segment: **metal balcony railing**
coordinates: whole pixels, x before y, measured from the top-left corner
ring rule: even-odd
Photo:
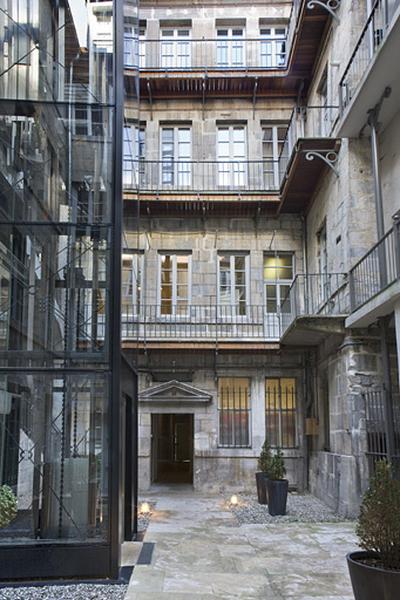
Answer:
[[[400,278],[400,222],[396,222],[393,226],[378,243],[376,243],[350,271],[349,278],[350,284],[351,306],[353,312]]]
[[[339,93],[340,107],[341,113],[349,105],[363,77],[378,51],[384,43],[395,12],[400,5],[400,0],[376,0],[369,16],[359,38],[339,84]]]
[[[328,105],[318,106],[296,107],[293,111],[288,126],[285,139],[282,145],[279,160],[279,175],[281,186],[284,183],[288,167],[294,150],[299,139],[313,139],[330,138],[332,133],[333,127],[338,116],[338,106]]]
[[[122,313],[122,328],[121,332],[123,340],[154,341],[197,341],[208,342],[235,341],[240,342],[263,341],[277,341],[280,337],[280,319],[278,314],[267,314],[263,305],[240,305],[236,306],[224,305],[194,305],[174,307],[166,307],[162,305],[143,305],[137,315],[133,310],[124,309]]]
[[[274,174],[277,168],[278,162],[273,160],[257,161],[228,161],[222,160],[214,161],[171,160],[166,159],[153,161],[143,160],[124,160],[123,181],[125,189],[138,189],[145,192],[164,192],[183,191],[196,193],[208,192],[212,193],[221,192],[254,192],[277,191],[279,187]]]
[[[295,319],[301,316],[332,316],[347,315],[350,310],[350,306],[347,282],[349,281],[346,273],[318,273],[316,274],[302,274],[296,275],[288,293],[281,306],[282,336]]]
[[[170,39],[151,39],[141,40],[139,44],[139,55],[136,59],[134,52],[130,53],[126,50],[125,67],[138,67],[144,71],[181,71],[188,72],[193,71],[260,70],[269,69],[273,70],[286,68],[286,35],[279,38],[261,37],[254,39],[240,37],[230,38],[190,38],[186,37]],[[125,47],[129,41],[125,40]]]

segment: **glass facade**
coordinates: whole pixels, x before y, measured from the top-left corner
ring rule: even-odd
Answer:
[[[83,0],[0,0],[0,32],[2,52],[0,56],[0,485],[10,486],[16,502],[16,517],[0,530],[0,551],[6,545],[78,544],[89,543],[111,548],[117,526],[114,518],[117,482],[109,469],[115,450],[115,395],[119,395],[116,354],[119,350],[119,296],[114,291],[120,287],[120,244],[122,161],[115,160],[122,152],[122,85],[117,89],[119,55],[122,69],[123,44],[114,44],[114,31],[123,30],[122,8],[112,1],[94,2]],[[136,2],[130,2],[132,19],[136,17]]]

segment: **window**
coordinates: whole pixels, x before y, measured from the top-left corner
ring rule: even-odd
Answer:
[[[190,188],[191,184],[191,128],[187,126],[181,127],[163,127],[161,131],[161,178],[163,186],[175,186],[179,188]]]
[[[141,309],[142,295],[143,258],[143,254],[133,253],[124,253],[122,256],[122,300],[121,304],[122,308],[122,316],[127,317],[139,314]]]
[[[133,25],[125,24],[124,29],[124,66],[133,67],[145,68],[145,48],[146,30],[144,27],[140,27],[139,32],[139,38],[137,38],[137,30]]]
[[[144,161],[145,155],[145,128],[132,125],[124,125],[123,150],[123,185],[131,187],[137,187],[141,182],[143,183],[145,176],[145,165]]]
[[[159,277],[160,315],[186,315],[191,302],[191,256],[188,254],[166,254],[160,254],[160,261]]]
[[[293,278],[293,254],[279,253],[281,254],[274,253],[264,255],[264,275],[265,297],[265,306],[267,314],[277,314],[281,312],[290,312],[290,299],[286,300],[288,295]]]
[[[328,137],[330,134],[332,120],[332,116],[331,109],[329,105],[328,92],[328,67],[326,66],[321,77],[318,87],[317,91],[319,98],[318,105],[320,106],[320,110],[318,112],[318,120],[319,118],[318,127],[319,129],[318,134],[322,137]]]
[[[169,28],[161,30],[161,67],[167,69],[188,69],[191,65],[191,45],[190,38],[191,32],[189,28]]]
[[[245,186],[247,179],[247,166],[246,157],[247,153],[246,144],[246,127],[241,125],[235,126],[231,126],[224,126],[218,127],[217,134],[217,149],[218,171],[218,186],[225,188],[241,188]]]
[[[233,254],[227,253],[218,256],[219,266],[219,279],[218,300],[222,314],[227,316],[246,315],[248,291],[248,262],[249,256],[245,254]]]
[[[261,46],[261,67],[284,67],[286,63],[286,28],[282,26],[277,27],[260,28]]]
[[[90,107],[86,105],[76,105],[75,108],[73,127],[73,131],[75,135],[94,136],[104,136],[104,116],[102,108],[94,106]]]
[[[287,152],[287,148],[284,148],[288,124],[274,124],[274,125],[263,126],[263,150],[264,172],[264,184],[267,190],[279,189],[280,185],[279,160],[281,153]]]
[[[331,293],[331,281],[328,272],[327,236],[327,232],[326,221],[325,221],[317,234],[318,268],[319,272],[317,284],[315,291],[318,295],[315,305],[316,307],[324,303],[329,297]]]
[[[225,27],[217,29],[217,66],[226,68],[233,67],[241,67],[245,66],[245,55],[244,28],[239,28]]]
[[[272,447],[288,448],[295,448],[297,445],[297,411],[296,388],[296,380],[293,378],[267,378],[265,385],[265,408],[266,430],[266,436],[269,442]]]
[[[219,423],[219,445],[222,447],[232,447],[236,448],[245,447],[250,447],[250,416],[251,412],[250,401],[250,379],[237,377],[222,377],[218,379],[218,401]]]

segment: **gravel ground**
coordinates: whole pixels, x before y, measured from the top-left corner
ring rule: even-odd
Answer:
[[[317,523],[326,522],[342,522],[347,520],[337,515],[323,503],[312,495],[306,494],[304,495],[289,493],[287,504],[287,514],[284,516],[278,516],[272,517],[268,511],[268,506],[259,504],[256,497],[243,495],[239,496],[239,502],[238,506],[230,506],[231,510],[238,520],[239,524],[266,524],[284,522]]]
[[[26,587],[6,588],[0,588],[0,599],[3,600],[104,600],[124,600],[128,587],[127,585],[78,584],[76,585],[54,586]]]

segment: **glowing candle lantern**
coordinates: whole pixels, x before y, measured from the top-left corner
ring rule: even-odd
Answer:
[[[146,514],[150,513],[150,506],[148,502],[144,502],[141,504],[141,508],[140,511],[142,514]]]
[[[231,505],[235,506],[238,505],[238,496],[236,495],[232,495],[230,501]]]

